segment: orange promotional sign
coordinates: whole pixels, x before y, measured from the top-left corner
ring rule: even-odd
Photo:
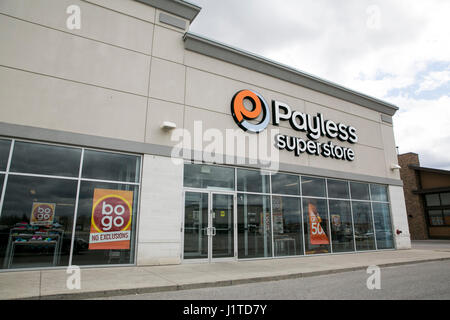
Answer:
[[[92,209],[91,224],[89,243],[89,250],[125,249],[130,249],[133,191],[102,189],[94,189],[93,205]]]
[[[30,225],[44,225],[42,226],[50,225],[52,224],[54,219],[55,213],[55,209],[56,205],[53,203],[44,203],[34,202],[32,206],[32,210],[30,222]]]
[[[317,209],[313,204],[309,203],[308,206],[309,223],[310,233],[310,243],[314,245],[327,244],[329,244],[329,241],[321,225],[321,221],[322,221],[319,215],[318,214]]]

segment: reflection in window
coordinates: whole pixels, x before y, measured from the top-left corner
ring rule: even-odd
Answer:
[[[82,177],[92,179],[113,181],[130,182],[139,182],[140,168],[140,157],[125,154],[104,152],[91,150],[85,150],[83,162]]]
[[[300,184],[298,176],[286,174],[282,174],[278,173],[271,176],[272,188],[272,194],[277,194],[296,195],[300,195]]]
[[[374,201],[381,201],[386,202],[388,201],[387,190],[387,186],[374,184],[371,184],[370,186],[371,196],[371,200]]]
[[[349,199],[349,186],[347,181],[335,180],[327,179],[328,193],[328,197],[330,198],[334,198]]]
[[[326,253],[330,252],[330,247],[328,221],[327,200],[321,199],[303,198],[303,211],[305,242],[305,246],[306,254]]]
[[[364,183],[350,182],[351,196],[352,199],[359,200],[368,200],[370,199],[369,192],[369,185]]]
[[[237,212],[238,228],[238,258],[247,258],[268,257],[272,256],[271,243],[272,245],[271,228],[270,205],[269,197],[264,195],[244,194],[238,194]]]
[[[15,141],[10,171],[15,172],[49,175],[74,177],[78,177],[79,173],[79,168],[81,156],[81,149],[42,144]]]
[[[394,248],[392,228],[390,214],[389,209],[389,205],[385,203],[373,203],[373,213],[375,226],[375,230],[377,245],[377,249],[389,249]]]
[[[134,263],[134,253],[136,222],[138,202],[138,186],[133,185],[115,184],[100,182],[81,181],[80,194],[78,206],[72,263],[75,265],[130,264]],[[91,233],[96,233],[99,228],[103,232],[121,232],[126,231],[128,223],[130,223],[129,229],[130,231],[128,240],[123,240],[120,244],[113,241],[109,241],[104,244],[92,243]],[[119,205],[127,206],[118,200],[116,194],[130,202],[131,208],[131,212],[128,211],[123,214],[124,208],[118,208]],[[92,216],[94,204],[98,204],[99,211],[99,218],[94,227]],[[93,200],[104,198],[112,200],[101,203]],[[111,219],[102,219],[106,215],[111,216]],[[96,194],[104,196],[95,198]],[[108,238],[115,237],[114,233]],[[106,210],[104,214],[102,210]]]
[[[439,226],[444,224],[443,214],[442,210],[429,210],[428,213],[430,220],[430,224],[433,226]]]
[[[203,193],[185,192],[185,211],[184,234],[184,259],[208,258],[208,237],[206,233],[208,226],[208,193]]]
[[[269,181],[270,175],[258,170],[251,170],[237,169],[237,190],[240,191],[260,193],[270,193],[269,186]]]
[[[324,197],[326,196],[326,191],[325,180],[326,179],[303,176],[301,178],[302,194],[303,196]]]
[[[77,186],[77,181],[58,179],[9,175],[5,195],[3,208],[0,220],[0,268],[17,268],[63,266],[68,265],[70,251]]]
[[[9,140],[0,139],[0,171],[6,171],[10,150],[11,141]]]
[[[332,236],[332,240],[333,252],[347,252],[354,251],[355,249],[353,233],[353,225],[352,220],[350,203],[349,201],[345,201],[329,200],[330,218]]]
[[[352,202],[353,215],[354,223],[354,227],[356,246],[357,251],[367,250],[375,250],[375,245],[372,219],[371,208],[370,202]]]
[[[442,193],[440,194],[441,204],[442,206],[446,205],[450,205],[450,193]]]
[[[210,188],[228,190],[235,190],[235,185],[234,168],[217,166],[206,165],[198,164],[185,164],[184,169],[184,186],[194,188]]]
[[[274,256],[286,256],[299,255],[303,254],[302,231],[302,226],[301,203],[299,198],[274,196],[272,198],[273,237],[274,239]]]
[[[426,196],[425,194],[426,201],[426,205],[429,206],[440,206],[440,201],[439,194],[427,194]]]

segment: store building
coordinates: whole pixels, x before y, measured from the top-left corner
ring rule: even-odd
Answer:
[[[401,178],[404,183],[404,192],[410,233],[412,240],[438,239],[450,239],[450,171],[432,168],[421,167],[418,154],[414,153],[405,153],[398,156],[399,163],[402,168],[400,169]]]
[[[189,32],[189,26],[200,11],[199,7],[180,0],[2,0],[0,4],[0,120],[0,270],[69,266],[149,265],[300,256],[315,254],[357,253],[373,250],[409,249],[410,242],[403,190],[398,169],[392,119],[398,107],[266,59]]]

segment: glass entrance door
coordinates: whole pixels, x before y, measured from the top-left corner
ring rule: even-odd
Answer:
[[[214,259],[229,259],[235,257],[235,213],[234,195],[227,193],[201,192],[197,192],[185,191],[184,235],[184,252],[183,257],[187,260],[200,260],[211,261]]]

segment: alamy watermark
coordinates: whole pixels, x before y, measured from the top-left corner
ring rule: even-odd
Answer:
[[[381,289],[381,271],[379,267],[375,265],[372,265],[367,268],[366,272],[367,274],[371,274],[368,278],[366,282],[367,288],[370,290],[378,289],[377,290]]]

